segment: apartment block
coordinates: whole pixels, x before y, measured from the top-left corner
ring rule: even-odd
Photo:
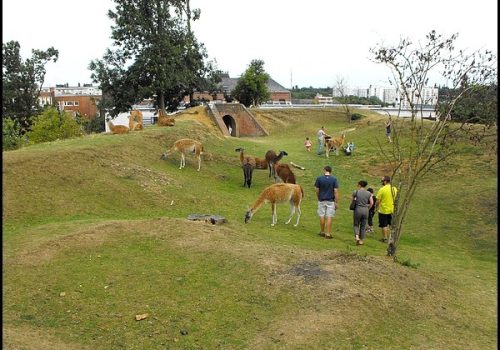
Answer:
[[[70,86],[67,84],[61,84],[54,87],[43,88],[40,93],[39,100],[41,106],[52,105],[57,107],[60,111],[65,111],[71,113],[74,117],[78,112],[83,118],[94,119],[99,113],[97,106],[98,102],[102,99],[102,91],[98,88],[91,85],[93,84],[86,84],[75,86]]]

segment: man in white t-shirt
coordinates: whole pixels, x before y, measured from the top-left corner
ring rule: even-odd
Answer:
[[[322,126],[319,130],[317,134],[317,138],[318,144],[317,154],[319,155],[323,153],[323,149],[325,144],[325,138],[326,132],[325,134],[324,126]]]

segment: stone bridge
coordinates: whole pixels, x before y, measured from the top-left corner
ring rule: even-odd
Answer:
[[[208,111],[209,116],[214,120],[224,135],[236,137],[247,136],[253,137],[254,136],[269,136],[268,132],[261,126],[250,112],[244,105],[237,103],[219,103],[209,105]]]

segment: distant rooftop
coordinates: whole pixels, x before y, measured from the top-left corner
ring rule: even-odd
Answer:
[[[232,91],[236,86],[239,79],[240,78],[230,78],[228,74],[221,74],[221,84],[223,88],[223,90]],[[289,92],[289,90],[284,87],[271,78],[270,77],[267,83],[267,86],[270,92]]]

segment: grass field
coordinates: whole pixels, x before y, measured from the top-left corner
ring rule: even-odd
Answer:
[[[497,159],[488,153],[488,145],[473,147],[466,144],[448,169],[424,180],[416,193],[398,248],[398,264],[386,256],[386,246],[379,242],[380,232],[368,236],[364,246],[355,246],[352,230],[352,212],[348,210],[351,192],[362,178],[375,190],[387,167],[381,161],[377,139],[386,147],[382,116],[374,114],[350,123],[336,110],[252,110],[270,136],[251,138],[224,137],[198,107],[180,115],[174,128],[151,127],[125,135],[101,134],[31,146],[3,153],[3,349],[497,349]],[[282,162],[301,164],[306,170],[293,169],[305,192],[299,227],[283,224],[288,214],[288,204],[278,205],[278,225],[271,227],[270,205],[264,205],[247,225],[243,223],[244,213],[264,188],[272,183],[267,170],[254,170],[252,189],[244,188],[237,147],[244,147],[246,154],[262,157],[268,149],[288,151]],[[340,206],[333,224],[334,240],[319,238],[314,181],[328,163],[340,182]],[[353,156],[321,156],[306,152],[303,142],[306,136],[314,142],[316,131],[322,124],[332,136],[349,129],[346,140],[356,144]],[[179,154],[163,162],[159,157],[177,138],[198,138],[205,146],[200,173],[194,157],[188,157],[186,168],[179,170]],[[220,214],[228,220],[222,225],[186,220],[189,214]],[[397,121],[401,129],[405,121]]]

